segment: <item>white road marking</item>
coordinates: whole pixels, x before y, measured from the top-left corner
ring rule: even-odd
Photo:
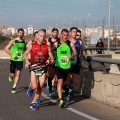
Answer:
[[[0,59],[9,59],[11,57],[0,57]]]
[[[69,107],[66,107],[68,108],[64,108],[74,113],[79,115],[80,116],[84,117],[90,120],[100,120],[96,118],[84,113],[77,110],[73,108]],[[42,92],[42,96],[47,99],[48,99],[47,95],[46,94]],[[54,102],[52,103],[57,103],[57,100],[50,99],[50,101]]]

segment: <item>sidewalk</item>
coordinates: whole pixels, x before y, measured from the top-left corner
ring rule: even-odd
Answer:
[[[0,59],[9,59],[9,56],[4,50],[0,50]]]

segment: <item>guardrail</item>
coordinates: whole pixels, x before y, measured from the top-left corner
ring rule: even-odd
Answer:
[[[106,68],[105,63],[110,64],[116,64],[118,67],[120,72],[120,60],[118,59],[105,58],[92,56],[88,55],[87,54],[84,58],[84,60],[88,61],[89,65],[89,67],[88,67],[90,71],[94,71],[93,70],[92,66],[91,61],[95,62],[99,62],[100,66],[102,70],[105,74],[108,73],[109,73],[110,68]]]
[[[87,47],[89,48],[84,48],[85,54],[87,55],[88,54],[87,51],[89,50],[92,55],[94,50],[94,52],[98,50],[103,50],[103,53],[106,49],[107,51],[108,49],[107,47],[102,48],[104,47]],[[118,47],[114,48],[109,48],[109,49],[110,50],[115,52],[116,53],[120,53],[120,48],[116,48]]]

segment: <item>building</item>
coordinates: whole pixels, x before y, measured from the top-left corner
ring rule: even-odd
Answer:
[[[27,35],[28,33],[29,35],[34,33],[34,29],[33,25],[28,25],[27,31]]]
[[[8,30],[12,32],[11,33],[13,36],[16,32],[16,29],[12,27],[8,28]]]

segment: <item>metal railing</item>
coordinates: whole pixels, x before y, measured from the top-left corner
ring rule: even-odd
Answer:
[[[98,51],[96,50],[103,50],[104,54],[106,50],[107,52],[108,48],[106,47],[102,48],[104,47],[87,47],[89,48],[84,48],[85,53],[87,56],[89,50],[91,54],[95,54],[94,53]],[[120,48],[109,48],[109,50],[114,51],[116,54],[117,52],[120,53]]]
[[[94,62],[98,62],[99,63],[101,68],[104,73],[109,73],[110,68],[106,68],[105,63],[110,64],[116,64],[118,67],[120,72],[120,60],[118,59],[106,58],[98,57],[87,55],[84,57],[84,61],[85,59],[89,64],[89,69],[90,71],[93,70],[92,66],[91,61]]]

